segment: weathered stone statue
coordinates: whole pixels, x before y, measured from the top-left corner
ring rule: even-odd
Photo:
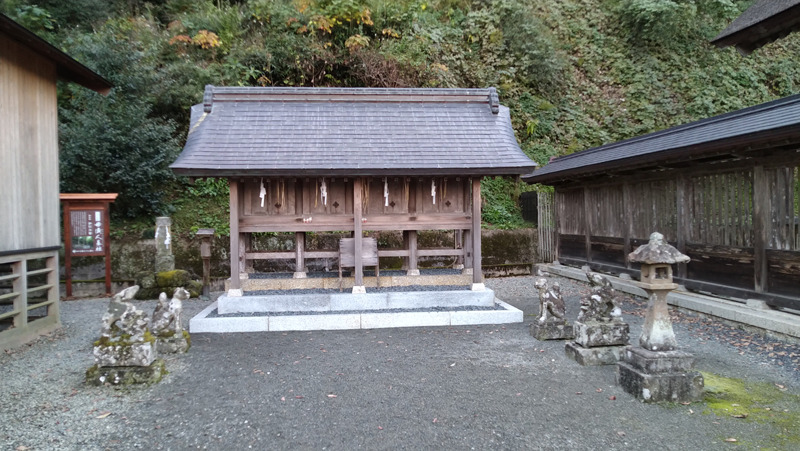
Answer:
[[[163,353],[182,353],[187,351],[190,346],[190,340],[188,332],[183,329],[181,320],[182,306],[183,302],[191,297],[189,292],[183,288],[177,288],[174,293],[172,299],[168,300],[166,293],[162,292],[160,296],[152,317],[151,326],[152,333],[156,336],[159,344],[159,351]]]
[[[531,325],[531,335],[540,340],[550,340],[567,339],[572,338],[572,329],[565,317],[565,304],[560,291],[560,287],[558,283],[553,283],[551,288],[547,288],[547,278],[540,277],[535,280],[534,287],[538,290],[539,304],[539,315],[537,321]]]
[[[579,321],[612,321],[617,318],[621,318],[621,309],[617,303],[616,298],[616,292],[607,278],[595,273],[587,273],[587,277],[592,287],[591,294],[581,299],[581,309],[578,318]]]
[[[157,342],[148,329],[149,319],[147,314],[130,302],[140,287],[133,286],[116,294],[110,302],[108,312],[102,317],[101,338],[94,343],[93,353],[96,364],[87,371],[86,376],[87,383],[98,385],[109,384],[113,385],[158,382],[164,372],[164,364],[162,360],[157,359]]]
[[[581,310],[577,319],[573,325],[575,340],[566,344],[565,351],[568,356],[582,365],[603,365],[614,364],[620,359],[623,349],[628,343],[629,325],[622,320],[620,308],[616,300],[616,293],[607,278],[599,274],[587,272],[587,278],[592,288],[591,293],[581,298]]]

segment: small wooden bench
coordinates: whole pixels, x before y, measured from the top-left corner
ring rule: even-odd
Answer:
[[[371,266],[375,267],[376,278],[378,287],[380,287],[378,251],[377,242],[376,238],[362,238],[362,247],[361,251],[362,267]],[[340,291],[342,291],[342,267],[355,267],[355,238],[342,238],[339,242],[339,285]]]

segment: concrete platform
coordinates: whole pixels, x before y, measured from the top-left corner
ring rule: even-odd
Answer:
[[[667,297],[667,302],[673,306],[693,311],[734,323],[756,328],[765,332],[793,342],[800,342],[800,321],[797,315],[763,307],[758,303],[752,303],[738,302],[727,299],[686,291],[673,291]],[[587,281],[585,274],[581,269],[562,265],[550,264],[538,264],[539,268],[554,275],[570,278],[576,280]],[[648,297],[644,290],[634,285],[633,281],[604,274],[616,290],[641,297]]]
[[[218,312],[222,315],[238,313],[273,312],[329,312],[363,310],[375,310],[464,307],[470,306],[489,307],[494,305],[494,292],[488,289],[481,291],[460,290],[456,291],[427,291],[367,293],[363,294],[343,293],[298,294],[230,296],[224,295],[217,298]]]
[[[326,277],[291,278],[291,276],[284,278],[251,278],[241,280],[241,288],[245,291],[304,289],[340,289],[339,279],[333,272]],[[473,282],[471,274],[441,274],[399,275],[394,271],[387,271],[388,274],[381,274],[380,279],[380,287],[400,287],[416,285],[429,286],[454,285],[469,286]],[[379,286],[377,277],[366,275],[362,278],[364,286],[368,288]],[[342,277],[342,290],[349,291],[354,285],[355,277]],[[229,290],[229,282],[225,281],[225,290]]]
[[[484,324],[502,324],[523,322],[523,312],[515,307],[495,299],[501,310],[463,310],[407,311],[368,310],[335,312],[331,311],[318,313],[283,315],[265,313],[246,316],[210,316],[218,307],[218,302],[213,303],[190,320],[189,327],[191,333],[221,333],[244,332],[287,331],[366,329],[431,326],[458,326]],[[428,292],[415,292],[419,294]]]

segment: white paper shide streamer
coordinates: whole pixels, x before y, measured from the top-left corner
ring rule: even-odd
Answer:
[[[320,196],[323,202],[323,205],[327,205],[327,199],[328,195],[327,190],[326,183],[324,178],[323,177],[321,182],[320,189]]]
[[[264,206],[266,194],[266,190],[264,185],[263,178],[261,180],[260,191],[259,196],[261,200],[261,207],[263,208]]]
[[[432,180],[431,187],[431,191],[432,201],[435,206],[436,203],[436,187],[435,180]]]
[[[389,206],[389,196],[388,179],[386,178],[384,178],[384,192],[385,202],[385,206]]]

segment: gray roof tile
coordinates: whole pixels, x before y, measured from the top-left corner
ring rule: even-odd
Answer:
[[[192,108],[190,132],[183,151],[171,167],[177,174],[198,176],[268,175],[426,175],[449,174],[474,175],[514,175],[529,172],[537,165],[519,149],[511,124],[509,110],[498,104],[491,105],[490,89],[275,88],[223,88],[208,86],[204,103]]]
[[[617,170],[646,161],[662,161],[679,156],[688,160],[702,157],[705,150],[715,145],[722,143],[729,145],[760,139],[768,139],[777,132],[789,130],[795,137],[800,137],[800,94],[778,100],[630,139],[593,148],[557,158],[531,174],[523,176],[523,180],[532,183],[548,183],[599,171],[611,169]]]
[[[741,53],[747,54],[768,43],[785,36],[789,33],[800,28],[800,0],[759,0],[748,8],[717,36],[711,42],[719,47],[736,46]]]

